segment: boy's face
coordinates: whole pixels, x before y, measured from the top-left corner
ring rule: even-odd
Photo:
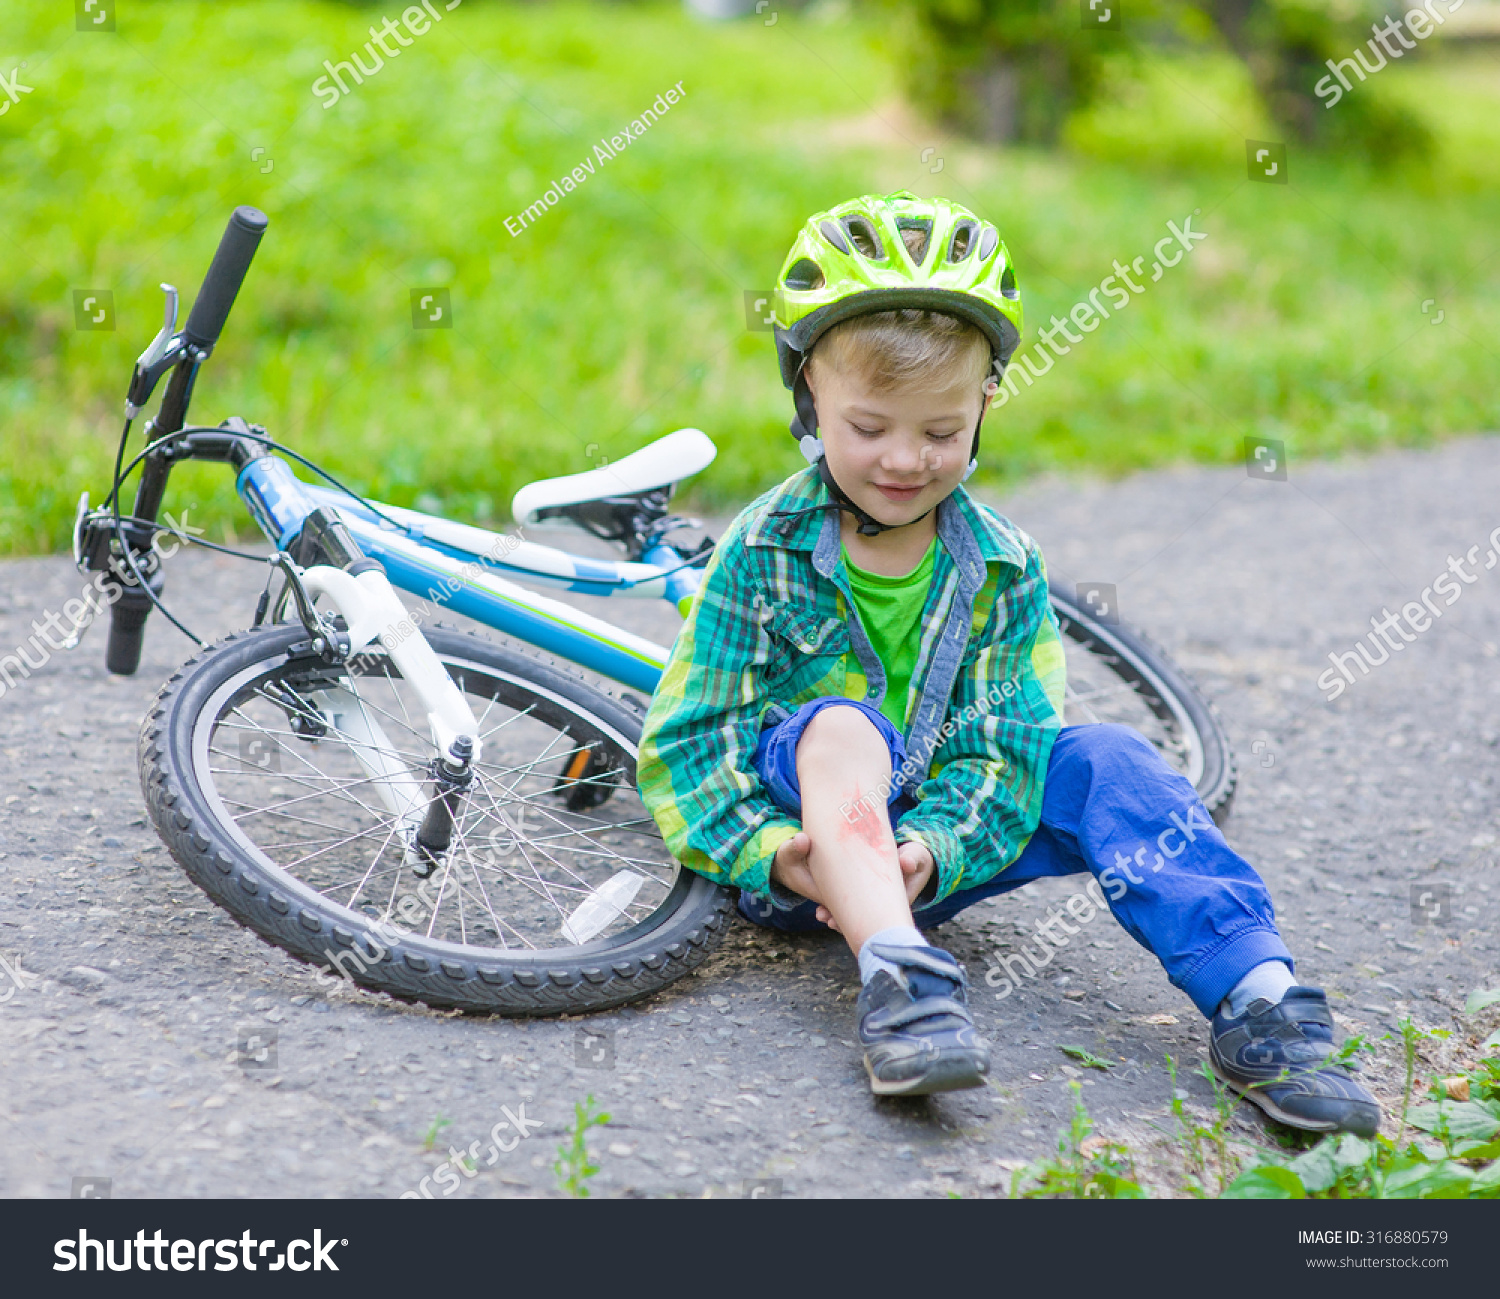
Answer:
[[[884,524],[896,526],[916,521],[957,488],[967,468],[974,430],[985,401],[980,385],[966,379],[946,388],[911,386],[878,393],[858,373],[814,365],[806,373],[830,470],[842,489],[867,513]]]

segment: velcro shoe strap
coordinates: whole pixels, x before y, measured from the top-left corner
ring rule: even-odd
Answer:
[[[867,1017],[866,1026],[872,1031],[883,1031],[900,1027],[926,1019],[949,1014],[968,1020],[968,1011],[962,1004],[950,998],[928,996],[899,1009],[875,1011]]]
[[[1330,1009],[1323,999],[1304,999],[1288,996],[1279,1004],[1279,1008],[1288,1020],[1299,1024],[1316,1023],[1333,1030],[1334,1024]]]
[[[899,945],[882,944],[870,944],[869,949],[873,954],[898,966],[920,968],[940,977],[948,979],[962,986],[966,985],[966,977],[961,967],[952,958],[939,955],[926,949]]]

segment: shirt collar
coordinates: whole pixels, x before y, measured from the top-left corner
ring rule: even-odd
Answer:
[[[810,512],[792,517],[774,517],[776,512],[794,511],[831,502],[832,497],[813,464],[793,475],[772,491],[745,534],[745,544],[811,552],[816,550],[829,520],[836,522],[840,512],[831,510]],[[981,505],[961,485],[937,507],[938,534],[950,552],[955,548],[948,541],[966,526],[983,560],[1004,562],[1024,571],[1027,563],[1024,536],[1009,521]]]

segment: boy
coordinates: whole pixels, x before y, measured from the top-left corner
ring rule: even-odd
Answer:
[[[1223,840],[1190,786],[1141,735],[1123,726],[1062,726],[1064,659],[1037,544],[960,486],[975,468],[981,420],[1020,336],[1022,311],[1008,252],[995,229],[958,205],[905,193],[858,198],[809,219],[784,263],[774,301],[781,376],[794,395],[793,433],[811,464],[744,509],[717,547],[646,717],[638,764],[640,790],[674,855],[688,867],[740,889],[740,912],[756,923],[786,930],[838,929],[860,964],[859,1032],[872,1089],[878,1094],[920,1094],[981,1085],[989,1055],[968,1014],[964,970],[919,933],[972,904],[1041,876],[1090,871],[1109,885],[1109,909],[1211,1020],[1211,1060],[1222,1078],[1281,1122],[1311,1130],[1374,1134],[1381,1115],[1372,1097],[1330,1060],[1333,1024],[1322,989],[1297,986],[1263,881]],[[1164,869],[1129,869],[1139,845],[1158,840]]]

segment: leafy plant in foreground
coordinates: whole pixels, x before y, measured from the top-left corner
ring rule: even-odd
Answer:
[[[1225,1198],[1500,1198],[1500,1060],[1484,1058],[1468,1074],[1433,1083],[1433,1100],[1412,1105],[1419,1042],[1449,1037],[1447,1030],[1422,1030],[1408,1017],[1401,1019],[1399,1042],[1403,1056],[1404,1084],[1396,1139],[1378,1135],[1368,1141],[1352,1134],[1330,1136],[1288,1162],[1267,1153],[1258,1164],[1244,1171],[1225,1192]],[[1471,1100],[1452,1100],[1452,1092],[1467,1092]]]
[[[1018,1193],[1020,1198],[1127,1199],[1148,1198],[1135,1180],[1135,1171],[1127,1147],[1093,1135],[1093,1123],[1082,1101],[1080,1084],[1073,1080],[1069,1085],[1074,1097],[1074,1110],[1068,1129],[1059,1134],[1058,1155],[1033,1162],[1013,1175],[1009,1194],[1015,1198],[1022,1183],[1031,1183]]]
[[[599,1171],[599,1165],[590,1162],[586,1141],[587,1134],[591,1128],[606,1125],[612,1117],[606,1112],[594,1112],[594,1097],[590,1094],[584,1102],[575,1102],[575,1121],[565,1136],[564,1143],[558,1147],[558,1158],[553,1166],[559,1187],[566,1195],[575,1198],[588,1198],[590,1194],[586,1181]]]

